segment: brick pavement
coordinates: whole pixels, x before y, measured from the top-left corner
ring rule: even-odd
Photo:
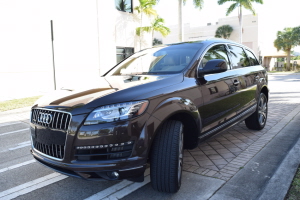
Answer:
[[[246,165],[248,161],[252,158],[275,136],[281,131],[284,127],[296,114],[300,112],[300,106],[298,103],[274,102],[269,102],[268,118],[267,123],[264,129],[260,131],[249,130],[246,126],[244,122],[242,122],[199,144],[198,147],[192,150],[185,150],[184,155],[184,159],[183,170],[185,171],[221,179],[227,181]]]

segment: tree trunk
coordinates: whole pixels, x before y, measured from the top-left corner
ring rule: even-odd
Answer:
[[[140,33],[140,52],[142,49],[141,50],[142,47],[142,30]],[[141,26],[139,27],[142,27],[142,19],[143,13],[141,11]]]
[[[242,33],[243,35],[242,26],[243,21],[242,16],[242,6],[240,3],[240,11],[239,15],[240,13],[239,19],[240,31],[239,29],[240,35],[240,41],[239,41],[242,45]]]
[[[184,34],[183,19],[183,0],[178,0],[178,23],[179,39],[178,37],[179,41],[179,42],[183,42],[184,40]]]
[[[152,31],[152,37],[151,44],[153,48],[154,33],[154,28]]]
[[[287,68],[286,70],[288,71],[292,71],[290,69],[290,54],[291,50],[289,48],[286,53],[287,53],[287,66],[286,64]]]

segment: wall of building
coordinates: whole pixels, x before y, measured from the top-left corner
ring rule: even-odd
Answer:
[[[184,29],[184,37],[185,41],[194,41],[206,39],[215,37],[215,33],[218,27],[225,25],[229,25],[233,27],[233,31],[229,39],[239,43],[239,20],[237,16],[235,17],[228,17],[220,19],[216,22],[211,22],[210,25],[204,26],[195,27],[191,27],[189,24],[185,24]],[[256,55],[260,54],[259,53],[258,26],[258,16],[249,15],[245,15],[243,18],[243,44],[247,46],[253,50]],[[164,38],[158,34],[155,34],[155,37],[161,39],[163,42],[165,44],[178,42],[178,29],[177,24],[173,26],[168,26],[171,30],[171,34]]]
[[[53,29],[54,39],[53,43],[54,51],[54,60],[56,76],[56,87],[59,89],[63,87],[69,88],[94,86],[98,87],[97,80],[101,74],[103,74],[116,64],[116,47],[132,47],[137,51],[151,46],[151,39],[149,34],[144,34],[141,46],[139,37],[135,36],[135,28],[140,25],[139,17],[135,14],[123,12],[116,10],[114,1],[90,0],[91,1],[79,0],[46,0],[42,1],[36,0],[13,0],[0,2],[0,24],[1,28],[0,37],[0,51],[1,55],[0,64],[0,84],[7,87],[0,87],[0,91],[5,93],[26,91],[29,95],[43,91],[48,91],[54,89],[52,44],[51,35],[50,20],[53,20]],[[133,0],[133,7],[138,5],[138,0]],[[143,26],[149,23],[145,17]]]

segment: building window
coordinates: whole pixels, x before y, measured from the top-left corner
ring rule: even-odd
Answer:
[[[117,10],[125,12],[129,12],[131,13],[133,12],[132,7],[132,0],[115,0],[115,5]]]
[[[120,62],[134,53],[134,48],[128,47],[117,47],[116,50],[116,55],[117,63],[119,63]]]
[[[212,23],[207,23],[207,26],[210,26],[211,24]]]

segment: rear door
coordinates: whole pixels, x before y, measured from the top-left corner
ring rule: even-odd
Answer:
[[[258,64],[257,60],[249,50],[245,50],[243,47],[235,45],[228,44],[229,53],[232,66],[232,78],[234,90],[236,93],[234,100],[237,104],[236,110],[236,114],[240,114],[245,111],[249,109],[253,109],[253,105],[257,102],[255,98],[257,90],[257,82],[259,78],[259,73],[254,65]],[[247,55],[250,53],[252,54],[251,58]]]

